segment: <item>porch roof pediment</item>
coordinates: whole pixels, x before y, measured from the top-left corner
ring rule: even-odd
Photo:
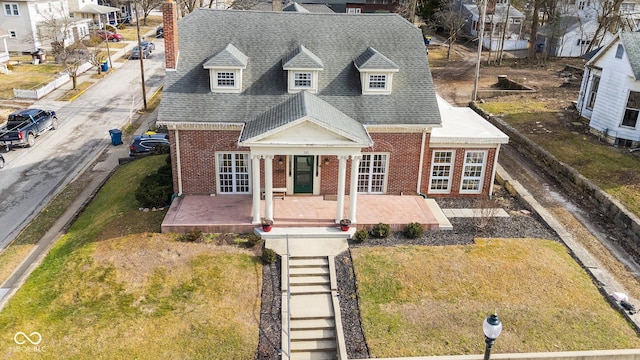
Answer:
[[[300,92],[281,103],[273,107],[245,124],[240,137],[240,145],[247,146],[263,145],[268,146],[280,146],[287,145],[298,146],[302,145],[311,146],[342,146],[365,147],[371,146],[373,143],[368,133],[362,124],[348,116],[321,99],[307,92]]]

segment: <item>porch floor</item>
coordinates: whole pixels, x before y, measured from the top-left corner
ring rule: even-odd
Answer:
[[[200,196],[193,195],[175,198],[162,224],[162,232],[185,232],[198,229],[204,232],[223,232],[246,233],[251,232],[260,225],[252,224],[252,195],[236,195]],[[450,225],[435,201],[418,196],[378,195],[358,195],[357,204],[357,220],[351,225],[358,228],[369,227],[381,222],[391,225],[393,231],[402,230],[407,223],[418,222],[425,228],[432,230],[447,229]],[[327,200],[322,196],[287,196],[283,199],[274,199],[274,227],[336,227],[335,219],[337,203],[335,200]],[[345,215],[349,210],[349,196],[345,200]],[[261,200],[261,214],[264,214],[264,200]]]

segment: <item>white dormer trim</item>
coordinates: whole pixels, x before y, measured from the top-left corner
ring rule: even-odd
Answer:
[[[368,71],[364,72],[361,72],[361,86],[363,95],[388,95],[392,93],[393,76],[393,72],[387,71],[381,72]]]
[[[354,60],[354,64],[360,73],[362,95],[390,95],[392,91],[393,73],[399,72],[399,68],[395,63],[373,48],[369,46],[363,53]]]
[[[240,93],[242,89],[243,69],[241,68],[213,68],[209,70],[210,86],[211,92],[218,93]],[[232,79],[233,85],[229,84]]]
[[[301,91],[305,91],[316,94],[318,90],[318,86],[319,70],[303,69],[288,69],[288,93],[296,93]]]
[[[210,87],[211,92],[218,93],[240,93],[242,89],[243,70],[246,69],[248,57],[230,43],[225,48],[217,53],[203,64],[203,68],[209,71]]]

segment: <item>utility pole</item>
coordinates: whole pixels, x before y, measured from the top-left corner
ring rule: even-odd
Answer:
[[[478,43],[477,60],[475,74],[474,89],[473,87],[472,101],[477,101],[477,96],[479,77],[482,50],[483,46],[483,40],[485,20],[486,8],[487,4],[486,3],[487,0],[481,0],[481,10],[479,22],[480,20]],[[476,25],[476,29],[478,29],[478,25]]]
[[[143,53],[144,55],[143,49],[141,43],[140,30],[138,10],[137,2],[134,2],[135,6],[136,20],[137,35],[138,45],[138,50],[140,66],[141,71],[142,93],[143,102],[145,111],[147,110],[146,90],[145,85],[144,69],[143,60]]]

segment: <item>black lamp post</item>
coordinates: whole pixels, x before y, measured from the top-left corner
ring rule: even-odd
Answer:
[[[496,314],[492,314],[484,320],[483,325],[483,330],[485,337],[485,342],[486,344],[484,356],[484,360],[489,360],[492,346],[494,345],[495,341],[500,334],[502,330],[502,325],[500,320]]]

